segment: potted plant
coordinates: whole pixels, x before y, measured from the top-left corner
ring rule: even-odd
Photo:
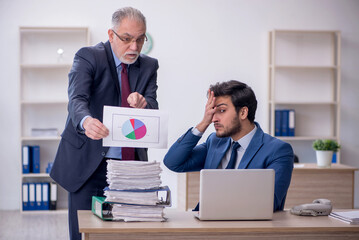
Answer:
[[[317,162],[318,167],[331,167],[332,157],[333,159],[333,153],[338,151],[339,148],[340,150],[340,145],[334,140],[318,139],[313,142],[313,149],[316,150],[316,154]]]

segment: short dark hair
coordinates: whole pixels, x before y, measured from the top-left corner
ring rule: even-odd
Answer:
[[[239,113],[239,110],[243,107],[248,107],[248,120],[252,123],[254,122],[256,109],[257,109],[257,102],[256,97],[253,91],[247,84],[240,82],[236,80],[229,80],[231,81],[221,82],[222,83],[217,82],[216,84],[210,86],[210,90],[214,92],[214,97],[225,96],[230,96],[237,113]]]

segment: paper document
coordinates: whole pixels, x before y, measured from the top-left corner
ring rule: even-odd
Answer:
[[[158,148],[167,148],[168,134],[168,114],[167,114],[160,110],[144,109],[126,108],[120,107],[104,106],[103,119],[103,123],[109,130],[109,136],[103,139],[103,146],[122,147]]]
[[[354,210],[354,211],[336,212],[331,212],[329,216],[336,219],[340,220],[347,223],[355,225],[359,224],[359,210]]]

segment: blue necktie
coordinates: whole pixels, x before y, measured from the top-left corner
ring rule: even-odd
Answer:
[[[237,158],[237,150],[240,146],[241,145],[237,142],[233,142],[231,155],[230,160],[226,168],[227,169],[234,169]],[[199,204],[201,203],[198,203],[194,209],[191,211],[199,211]]]
[[[226,168],[227,169],[233,169],[235,168],[235,164],[237,159],[237,150],[240,146],[241,145],[237,142],[233,142],[231,155],[230,160]]]

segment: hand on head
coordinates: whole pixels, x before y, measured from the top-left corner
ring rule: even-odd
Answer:
[[[202,120],[196,127],[200,132],[204,132],[207,128],[212,122],[213,116],[216,110],[215,103],[214,91],[208,90],[208,99],[205,107],[205,111],[204,116]]]

